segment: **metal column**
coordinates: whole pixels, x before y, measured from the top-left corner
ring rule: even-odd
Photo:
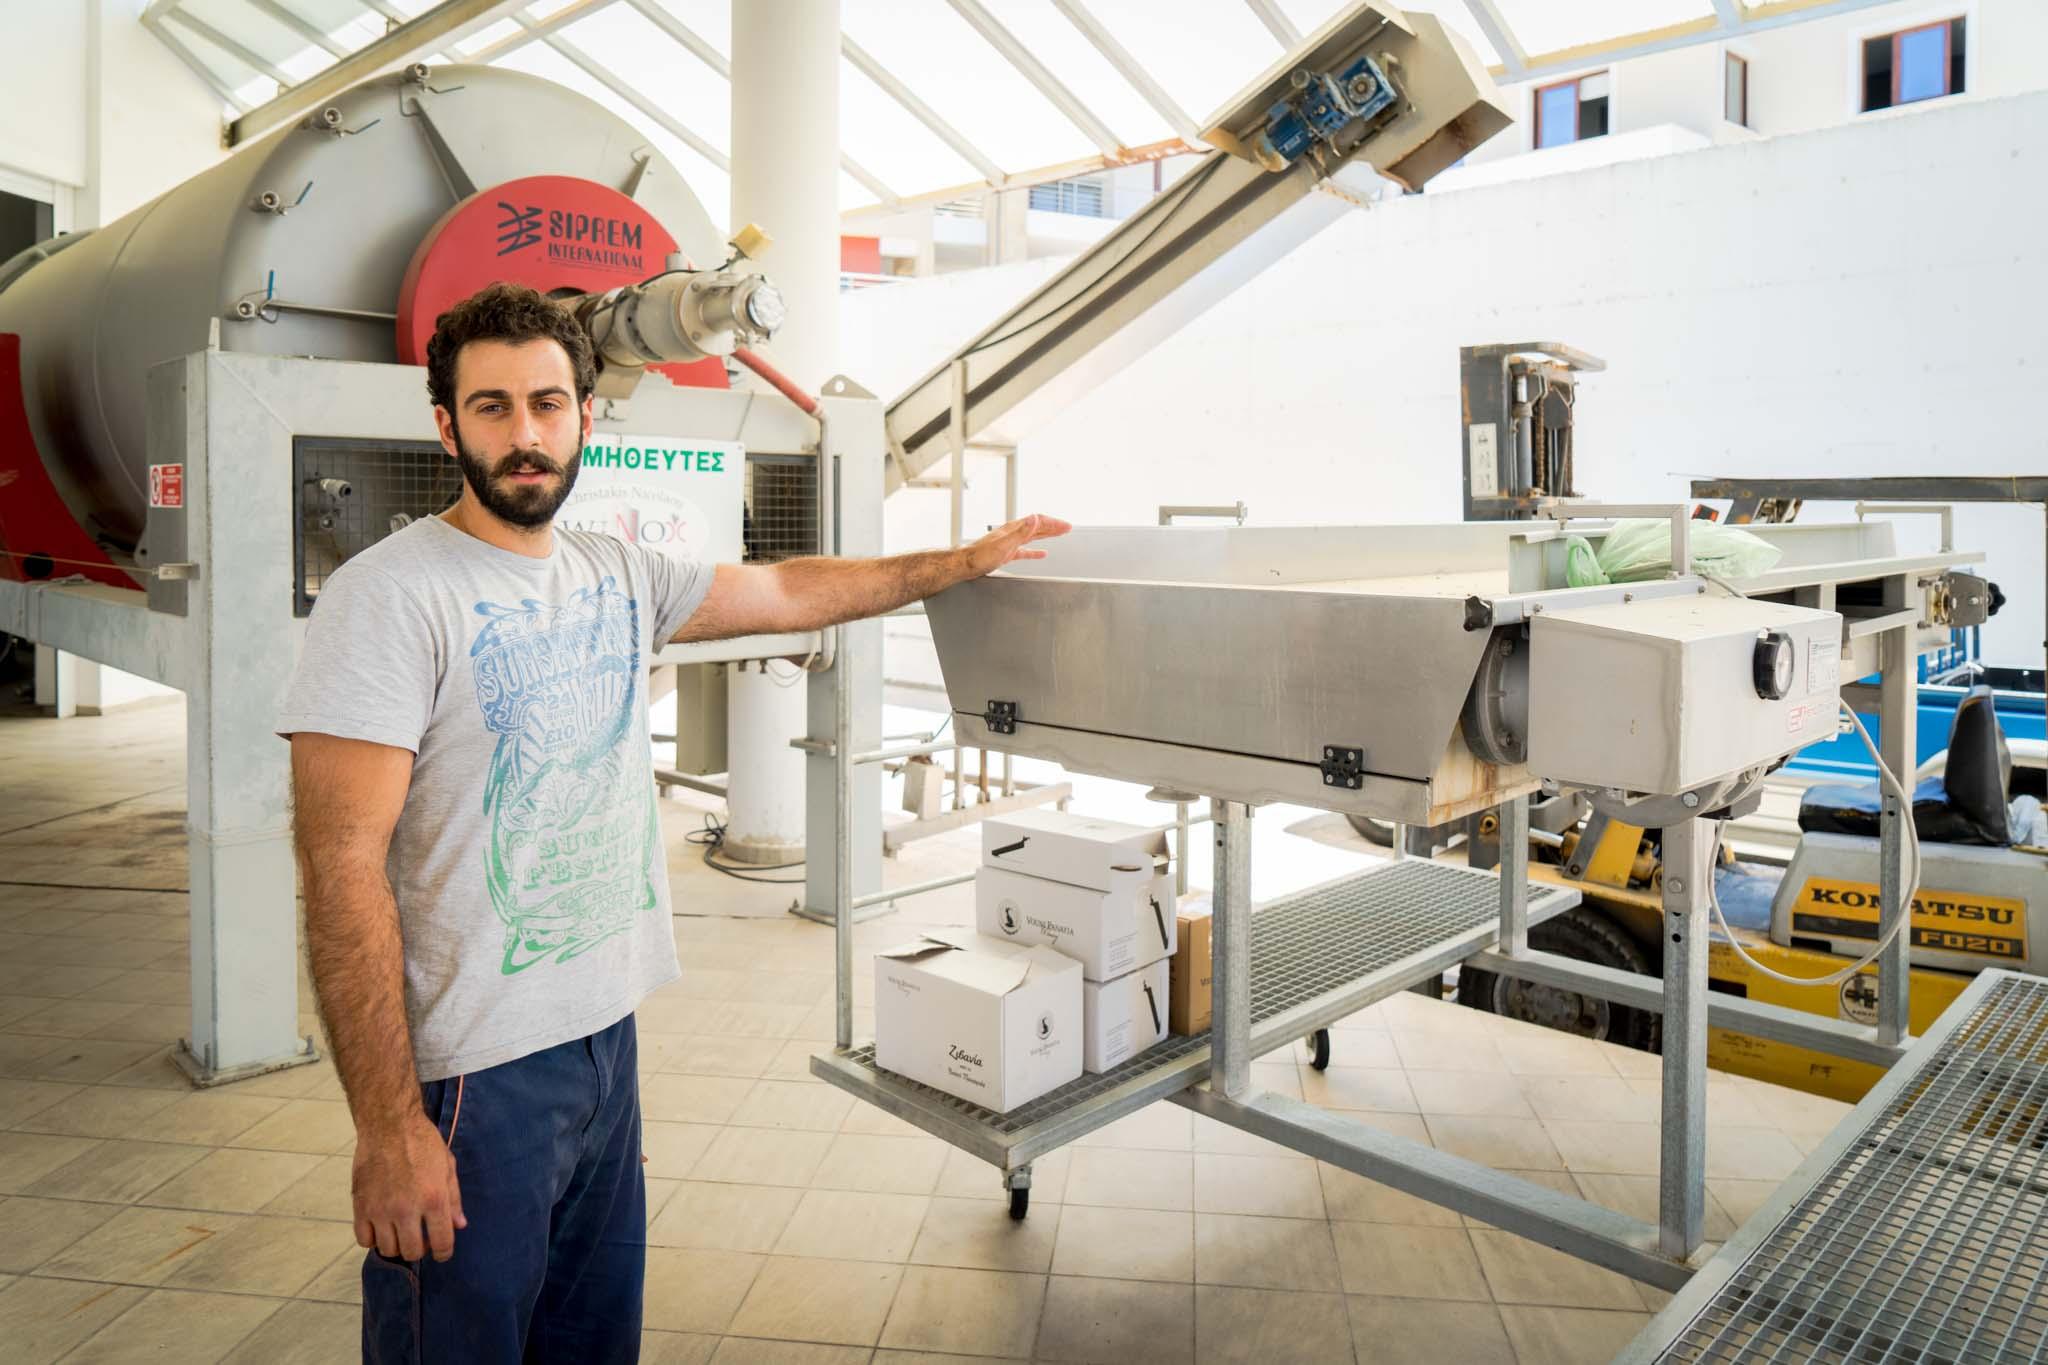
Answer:
[[[1250,1070],[1251,1058],[1251,917],[1250,850],[1252,809],[1241,802],[1212,801],[1215,855],[1212,902],[1212,1081],[1228,1099],[1244,1099],[1251,1093]]]
[[[1882,791],[1880,834],[1880,939],[1908,916],[1911,908],[1904,903],[1907,847],[1905,822],[1913,818],[1910,800],[1917,767],[1917,658],[1911,625],[1885,631],[1879,643],[1880,691],[1880,745],[1885,761],[1909,796],[1904,802],[1890,790]],[[1910,930],[1909,926],[1898,933],[1878,959],[1878,1041],[1887,1046],[1900,1044],[1910,1034]]]
[[[734,225],[759,222],[774,238],[758,255],[759,269],[774,280],[788,307],[788,324],[774,337],[773,358],[799,385],[815,390],[837,369],[839,298],[839,9],[838,0],[755,0],[732,9],[732,212]],[[737,669],[730,678],[726,853],[746,861],[773,863],[800,858],[807,843],[822,860],[821,842],[832,826],[815,821],[802,794],[803,762],[787,743],[807,730],[804,689],[757,670]]]
[[[1689,1256],[1703,1241],[1708,980],[1707,878],[1712,875],[1714,832],[1703,820],[1690,819],[1663,829],[1664,991],[1661,1133],[1659,1173],[1660,1251],[1676,1260]]]

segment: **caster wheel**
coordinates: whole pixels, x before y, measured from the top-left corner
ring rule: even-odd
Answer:
[[[1022,1221],[1027,1217],[1030,1197],[1029,1187],[1010,1190],[1009,1215],[1012,1220]]]
[[[1311,1053],[1310,1066],[1319,1071],[1326,1070],[1330,1064],[1331,1054],[1331,1041],[1328,1029],[1318,1029],[1308,1038],[1303,1041]]]

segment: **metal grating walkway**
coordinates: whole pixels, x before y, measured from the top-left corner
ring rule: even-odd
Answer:
[[[1656,1359],[1672,1361],[2035,1361],[2048,1350],[2048,1015],[2048,979],[1990,972],[1951,1008],[1961,1021],[1921,1059],[1904,1060],[1898,1086],[1873,1117],[1852,1113],[1839,1154],[1760,1236],[1741,1264]]]
[[[1329,1017],[1300,1023],[1302,1035],[1446,967],[1494,941],[1499,919],[1499,883],[1492,874],[1421,860],[1405,860],[1272,902],[1252,916],[1252,1003],[1254,1042],[1261,1024],[1322,1001]],[[973,1144],[984,1157],[999,1149],[1020,1162],[1174,1091],[1199,1082],[1208,1071],[1209,1034],[1175,1035],[1109,1072],[1084,1076],[1018,1109],[999,1114],[876,1068],[872,1044],[813,1059],[817,1075],[949,1139],[968,1129],[984,1140]],[[1530,920],[1535,924],[1577,903],[1577,894],[1533,882],[1529,888]]]

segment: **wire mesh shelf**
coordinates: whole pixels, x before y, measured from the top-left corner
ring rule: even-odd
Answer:
[[[1404,860],[1276,901],[1252,914],[1251,927],[1253,1029],[1306,1006],[1322,1006],[1298,1023],[1305,1033],[1394,993],[1488,944],[1499,925],[1499,883],[1488,873],[1421,860]],[[813,1073],[979,1154],[1012,1167],[1207,1077],[1210,1034],[1174,1035],[1106,1073],[1090,1074],[1007,1113],[997,1113],[878,1068],[872,1044],[813,1058]],[[1530,920],[1536,924],[1576,903],[1577,894],[1532,882],[1528,889]]]

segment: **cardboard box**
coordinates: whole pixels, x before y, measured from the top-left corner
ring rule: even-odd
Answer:
[[[1090,1073],[1102,1073],[1155,1045],[1168,1035],[1169,960],[1162,958],[1149,966],[1107,982],[1084,981],[1085,1046],[1083,1068]]]
[[[1086,980],[1109,981],[1172,955],[1174,942],[1172,877],[1135,869],[1116,874],[1108,890],[1097,890],[984,866],[976,875],[977,928],[983,935],[1008,942],[1045,945],[1081,962]]]
[[[1046,809],[1033,809],[983,821],[983,866],[1102,891],[1117,889],[1134,870],[1156,875],[1170,870],[1169,846],[1164,832]]]
[[[1212,1003],[1212,921],[1210,909],[1205,906],[1182,909],[1177,918],[1177,947],[1171,962],[1169,1023],[1173,1032],[1183,1035],[1197,1034],[1210,1028]]]
[[[1082,1072],[1085,1025],[1080,963],[1043,947],[1014,945],[974,935],[963,930],[928,935],[875,955],[876,1062],[880,1067],[999,1113],[1011,1110],[1078,1078]]]

